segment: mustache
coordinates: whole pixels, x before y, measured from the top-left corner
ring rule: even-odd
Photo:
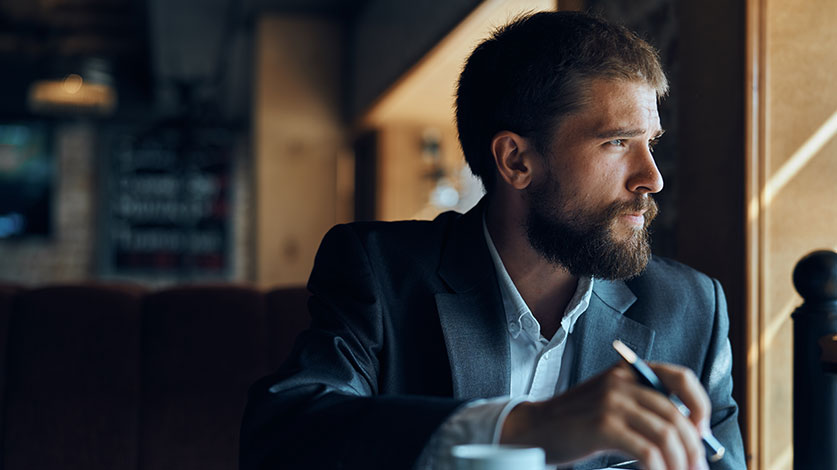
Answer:
[[[613,203],[608,210],[610,217],[634,213],[643,212],[646,220],[646,226],[658,215],[659,208],[652,196],[647,194],[628,201],[618,201]]]

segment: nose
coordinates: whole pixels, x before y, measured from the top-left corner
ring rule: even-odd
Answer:
[[[663,179],[650,150],[646,148],[636,151],[632,159],[632,170],[627,183],[627,189],[632,192],[640,194],[657,193],[663,189],[664,184]]]

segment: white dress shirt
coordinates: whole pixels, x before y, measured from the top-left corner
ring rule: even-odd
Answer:
[[[483,218],[483,232],[496,271],[506,316],[510,345],[510,394],[506,396],[472,401],[466,404],[449,417],[432,436],[415,467],[421,469],[447,470],[454,468],[449,450],[455,445],[470,443],[498,443],[504,419],[515,405],[525,401],[541,401],[564,392],[568,387],[570,372],[574,351],[572,332],[577,319],[587,310],[592,292],[593,279],[589,277],[579,278],[577,288],[563,314],[559,329],[551,339],[544,338],[540,330],[540,325],[511,279],[495,247]]]

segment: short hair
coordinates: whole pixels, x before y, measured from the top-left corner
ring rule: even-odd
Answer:
[[[583,103],[586,91],[585,85],[595,78],[603,78],[646,82],[655,90],[659,99],[667,93],[668,85],[656,49],[626,28],[584,13],[563,11],[559,12],[542,12],[523,16],[498,29],[487,39],[477,46],[468,59],[459,78],[456,100],[456,117],[459,139],[467,162],[472,172],[481,179],[487,193],[493,193],[497,174],[489,143],[498,132],[508,130],[531,140],[541,155],[547,155],[554,132],[564,116],[579,109]]]

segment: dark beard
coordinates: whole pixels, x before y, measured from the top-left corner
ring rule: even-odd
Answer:
[[[575,276],[589,276],[607,280],[629,279],[638,275],[644,270],[651,256],[649,226],[659,210],[651,195],[641,196],[629,202],[617,202],[600,211],[575,210],[564,213],[555,208],[553,201],[563,201],[557,182],[553,179],[529,191],[530,206],[525,226],[529,241],[533,248],[552,264],[562,267]],[[644,226],[627,239],[620,241],[615,239],[612,232],[617,216],[646,210]]]

